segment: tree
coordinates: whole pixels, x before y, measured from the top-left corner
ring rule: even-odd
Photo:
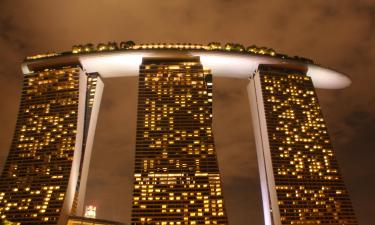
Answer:
[[[120,43],[120,48],[123,49],[128,49],[134,46],[135,44],[135,42],[130,40],[129,41],[123,42]]]

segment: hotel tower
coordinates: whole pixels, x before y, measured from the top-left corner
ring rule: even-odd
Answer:
[[[212,105],[213,76],[250,80],[247,89],[255,139],[263,203],[264,221],[266,225],[312,224],[331,225],[358,225],[339,167],[314,88],[337,89],[348,87],[351,83],[348,77],[335,71],[318,65],[309,59],[278,54],[273,49],[251,46],[246,48],[238,44],[227,44],[211,43],[207,45],[185,44],[137,44],[129,41],[118,44],[112,42],[95,46],[91,44],[73,46],[72,51],[60,53],[48,53],[27,57],[22,65],[24,75],[21,99],[15,131],[8,156],[0,180],[0,220],[21,224],[67,224],[69,216],[82,216],[84,199],[95,130],[103,88],[103,79],[124,76],[138,76],[138,100],[133,197],[132,201],[131,224],[181,225],[194,224],[228,224],[228,219],[214,141]]]

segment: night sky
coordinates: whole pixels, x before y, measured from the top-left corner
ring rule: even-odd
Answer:
[[[176,0],[148,1],[73,0],[57,1],[46,0],[10,1],[0,0],[0,107],[0,163],[1,169],[8,152],[15,125],[20,96],[22,75],[20,65],[25,56],[45,52],[70,50],[72,45],[113,41],[133,40],[137,43],[152,42],[208,43],[212,41],[241,43],[246,46],[252,45],[272,47],[278,52],[308,57],[321,64],[348,74],[353,82],[351,87],[341,90],[318,90],[319,99],[337,154],[338,160],[358,218],[361,225],[373,225],[375,220],[374,206],[375,198],[375,93],[373,85],[375,81],[375,0],[339,0],[253,1],[247,0],[239,1],[209,0],[195,1]],[[86,204],[95,204],[98,208],[98,217],[125,222],[129,222],[131,201],[133,163],[135,144],[137,85],[137,78],[114,78],[104,80],[105,86],[95,139],[86,199]],[[230,223],[234,225],[259,225],[263,223],[258,172],[246,89],[247,81],[217,77],[214,81],[214,134],[220,169],[223,176],[224,197]]]

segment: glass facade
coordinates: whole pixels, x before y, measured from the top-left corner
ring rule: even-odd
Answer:
[[[212,127],[212,76],[209,70],[204,69],[197,57],[187,58],[144,58],[140,67],[139,84],[137,126],[133,203],[131,224],[159,224],[164,225],[193,224],[227,224],[227,218],[224,206],[220,175],[215,151]]]
[[[61,214],[66,217],[70,213],[74,214],[76,210],[81,178],[82,166],[85,154],[89,125],[98,76],[84,74],[78,65],[57,68],[45,69],[24,75],[23,88],[15,132],[10,151],[0,179],[0,216],[2,221],[6,220],[23,224],[54,224],[61,223]],[[80,106],[83,106],[84,116],[82,134],[78,134],[80,123]],[[86,95],[81,103],[80,93],[83,87],[87,88]],[[72,199],[68,197],[71,185],[76,187]],[[74,167],[74,158],[79,158],[77,171]],[[71,179],[76,180],[75,184],[71,183]],[[77,147],[82,142],[82,147]],[[70,210],[64,212],[65,208]]]
[[[50,224],[57,223],[64,200],[66,190],[69,180],[71,167],[75,148],[78,113],[79,85],[79,78],[80,68],[74,68],[54,69],[28,74],[24,77],[21,101],[14,138],[11,147],[0,181],[0,210],[1,218],[16,222],[40,224]]]
[[[304,71],[288,69],[276,66],[260,65],[259,73],[264,106],[273,172],[281,224],[305,224],[356,225],[357,223],[349,196],[340,173],[335,155],[328,133],[327,127],[322,114],[311,78],[305,75]]]

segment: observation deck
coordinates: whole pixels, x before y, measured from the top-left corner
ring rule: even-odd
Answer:
[[[209,68],[214,76],[247,79],[257,69],[260,64],[274,64],[287,67],[295,67],[302,68],[307,71],[307,75],[311,77],[315,87],[325,89],[341,89],[350,86],[351,82],[350,78],[346,75],[337,71],[317,64],[312,60],[306,58],[295,56],[291,57],[286,55],[277,53],[271,48],[253,46],[245,47],[242,45],[229,43],[223,46],[219,43],[213,42],[206,45],[196,44],[168,44],[164,43],[154,44],[136,44],[130,40],[119,44],[115,42],[102,43],[95,46],[93,44],[77,45],[73,46],[71,51],[59,53],[45,53],[27,57],[22,64],[22,69],[24,74],[34,71],[52,67],[55,65],[65,65],[80,64],[85,72],[90,73],[98,72],[102,78],[129,76],[138,76],[141,63],[143,57],[159,57],[199,56],[202,64],[205,67]]]

